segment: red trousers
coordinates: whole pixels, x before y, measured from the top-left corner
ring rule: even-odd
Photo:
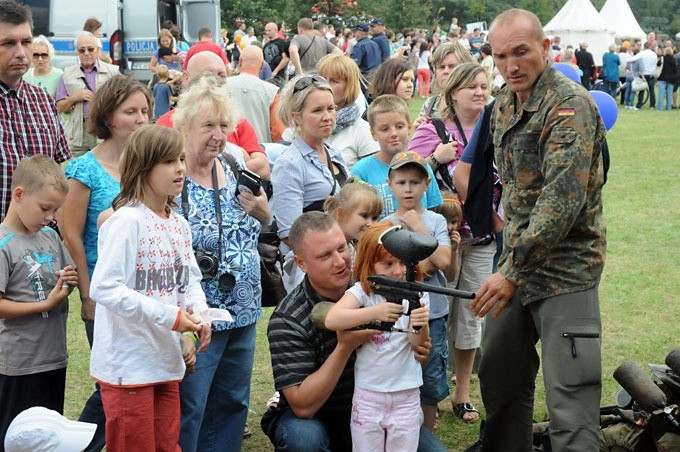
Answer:
[[[136,387],[117,387],[100,382],[101,397],[106,417],[106,450],[110,452],[158,451],[169,452],[182,451],[178,444],[180,431],[180,410],[179,387],[178,382],[166,383]]]

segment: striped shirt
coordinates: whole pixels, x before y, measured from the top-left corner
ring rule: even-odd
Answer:
[[[324,299],[313,290],[306,275],[304,281],[282,300],[273,313],[268,326],[268,334],[274,378],[276,390],[281,391],[286,388],[299,385],[309,376],[320,368],[337,346],[337,332],[321,330],[313,326],[310,313],[315,304],[322,301],[335,301]],[[346,414],[348,428],[354,385],[354,369],[355,355],[353,352],[334,390],[324,405],[317,414],[331,418]],[[282,392],[281,399],[282,403],[287,403]]]
[[[38,154],[44,154],[49,156],[59,163],[69,160],[71,156],[65,136],[59,118],[54,101],[43,89],[21,81],[17,88],[10,88],[0,81],[0,144],[2,151],[0,166],[0,221],[4,219],[11,199],[11,182],[13,173],[18,163],[22,157]]]

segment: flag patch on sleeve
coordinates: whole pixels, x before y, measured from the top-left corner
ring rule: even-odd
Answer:
[[[558,109],[558,116],[562,117],[563,116],[574,116],[575,112],[574,108],[562,108]]]

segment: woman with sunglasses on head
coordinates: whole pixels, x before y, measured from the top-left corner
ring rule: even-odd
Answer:
[[[212,74],[205,74],[193,80],[188,90],[182,94],[174,118],[174,128],[184,135],[186,158],[186,176],[181,193],[177,200],[180,214],[186,217],[192,232],[193,249],[203,276],[201,284],[209,307],[229,310],[234,322],[213,321],[210,347],[197,355],[193,373],[185,377],[180,386],[181,420],[180,445],[184,452],[240,451],[250,400],[250,386],[255,348],[256,323],[262,316],[261,301],[260,258],[257,247],[257,240],[263,226],[269,224],[271,215],[266,195],[259,184],[246,184],[242,178],[247,176],[241,148],[227,142],[227,137],[233,130],[237,121],[232,102],[222,79]]]
[[[32,67],[29,70],[23,77],[26,82],[44,89],[53,97],[55,97],[58,85],[63,75],[63,70],[49,66],[55,54],[53,46],[45,36],[39,35],[33,39]]]
[[[61,81],[57,89],[56,102],[57,108],[60,113],[68,113],[65,122],[65,130],[68,143],[74,158],[80,156],[97,145],[97,138],[85,130],[90,111],[90,103],[96,90],[108,80],[119,73],[118,66],[105,63],[98,58],[101,51],[98,38],[88,32],[81,32],[75,42],[77,55],[79,60],[77,65],[66,67]]]
[[[349,174],[341,154],[324,142],[332,135],[336,121],[336,105],[332,89],[326,79],[318,75],[302,75],[293,79],[286,84],[281,97],[280,119],[285,126],[295,130],[295,135],[291,143],[277,159],[273,167],[271,179],[274,193],[273,198],[274,212],[279,236],[283,242],[282,249],[286,254],[284,266],[284,281],[288,290],[294,287],[302,280],[302,274],[296,271],[297,266],[293,263],[293,255],[288,246],[288,235],[293,222],[305,211],[322,211],[325,200],[328,196],[337,194]]]

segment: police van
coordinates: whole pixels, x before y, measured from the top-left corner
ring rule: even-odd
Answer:
[[[220,9],[219,0],[17,0],[33,9],[34,36],[41,34],[46,36],[55,47],[56,56],[51,65],[62,68],[78,63],[74,41],[87,19],[93,17],[103,23],[98,36],[102,43],[102,52],[109,55],[113,63],[120,66],[123,72],[133,74],[136,79],[146,81],[153,75],[149,70],[149,63],[158,46],[157,39],[161,24],[166,20],[170,20],[180,28],[183,40],[191,45],[198,41],[198,30],[203,27],[212,29],[215,42],[219,38],[220,22]]]

